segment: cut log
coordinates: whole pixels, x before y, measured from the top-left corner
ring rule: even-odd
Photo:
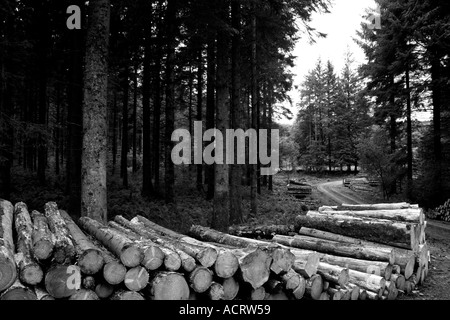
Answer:
[[[323,279],[329,282],[331,282],[339,285],[344,286],[349,283],[349,269],[329,264],[322,262],[319,263],[319,264],[317,273],[322,276]]]
[[[211,285],[213,281],[213,273],[207,268],[200,266],[190,273],[188,277],[189,281],[188,281],[190,286],[194,291],[198,293],[202,293],[207,291]]]
[[[222,285],[224,292],[223,300],[231,300],[235,299],[238,294],[240,286],[238,281],[233,277],[229,277],[231,278],[223,279],[222,281]]]
[[[172,245],[185,252],[196,259],[201,265],[208,268],[214,265],[218,254],[214,247],[210,246],[204,246],[202,242],[200,242],[195,239],[175,232],[171,230],[158,225],[143,217],[138,215],[138,216],[132,219],[130,223],[142,223],[147,229],[156,232],[166,238],[179,240],[172,243]]]
[[[330,264],[362,272],[370,274],[373,274],[384,277],[386,280],[390,279],[392,272],[392,266],[388,262],[384,262],[364,260],[342,257],[335,256],[331,255],[324,255],[326,254],[320,256],[320,261]]]
[[[361,289],[359,286],[352,283],[348,283],[345,287],[346,288],[349,290],[350,294],[350,300],[355,301],[360,299],[360,295]]]
[[[349,269],[349,277],[350,277],[349,281],[354,284],[360,287],[373,292],[378,293],[382,295],[384,291],[386,283],[385,279],[379,276],[373,274],[369,274]]]
[[[232,252],[238,257],[241,275],[243,280],[248,283],[251,284],[254,289],[261,287],[268,281],[270,274],[270,267],[272,260],[271,256],[267,251],[260,248],[255,249],[250,249],[246,251],[243,249],[236,249]]]
[[[224,290],[222,285],[216,282],[212,282],[212,283],[207,292],[207,295],[210,300],[216,301],[220,300],[224,300]]]
[[[323,281],[321,276],[317,274],[315,275],[314,275],[310,278],[306,280],[306,288],[305,293],[306,295],[314,300],[319,300],[323,291]]]
[[[99,222],[88,217],[82,217],[78,223],[83,230],[90,234],[103,244],[105,247],[119,257],[124,266],[131,268],[138,266],[142,262],[144,255],[141,249],[137,246],[127,237],[113,229],[105,226]]]
[[[413,273],[415,269],[416,261],[416,259],[413,251],[407,250],[396,250],[396,258],[395,265],[398,265],[400,268],[400,272],[408,279]]]
[[[311,277],[317,273],[318,268],[320,261],[320,256],[319,254],[315,252],[311,252],[309,253],[305,256],[298,255],[296,251],[294,249],[293,252],[296,257],[296,259],[292,268],[294,270],[299,274],[307,279]]]
[[[137,292],[142,290],[148,285],[149,281],[149,274],[147,270],[143,267],[142,266],[138,266],[128,270],[125,277],[124,283],[127,289],[131,291],[135,291]]]
[[[351,237],[358,238],[368,241],[375,242],[380,242],[391,246],[410,249],[413,244],[411,241],[411,234],[412,224],[403,223],[384,220],[335,215],[326,215],[316,212],[311,211],[305,216],[296,216],[296,231],[303,227],[311,228],[339,234]]]
[[[82,287],[85,289],[91,290],[95,290],[96,285],[96,281],[94,277],[92,276],[86,276],[82,278]]]
[[[157,234],[146,229],[144,224],[137,222],[133,223],[121,216],[116,216],[115,219],[116,222],[128,228],[140,236],[150,240],[159,246],[160,250],[165,254],[164,265],[167,271],[177,271],[181,268],[182,264],[182,259],[178,253],[178,252],[182,252],[183,256],[186,260],[185,263],[188,267],[189,270],[194,262],[190,260],[188,255],[181,250],[179,250],[173,246],[171,241],[162,238]]]
[[[105,262],[103,269],[103,276],[106,282],[112,285],[118,285],[124,281],[127,270],[125,266],[111,254],[105,250],[102,250],[102,256]]]
[[[95,292],[100,299],[106,299],[112,296],[114,292],[114,286],[113,286],[106,282],[103,281],[101,282],[95,286]]]
[[[0,199],[0,293],[13,285],[17,278],[17,271],[14,256],[15,249],[12,232],[13,230],[13,219],[14,207],[10,202]]]
[[[215,273],[218,277],[226,279],[227,278],[233,277],[236,272],[239,268],[239,262],[236,256],[229,250],[217,249],[218,255],[216,261],[214,264],[214,269]]]
[[[261,286],[262,287],[257,288],[253,288],[251,291],[250,296],[250,300],[255,301],[260,301],[264,300],[266,296],[266,292],[265,288]]]
[[[63,264],[69,264],[73,262],[76,255],[75,249],[70,233],[64,220],[60,214],[56,202],[49,202],[45,204],[45,215],[47,219],[50,231],[54,234],[54,238],[55,240],[53,258],[56,263]]]
[[[70,233],[71,238],[73,241],[78,256],[77,263],[81,270],[83,274],[89,275],[93,275],[99,272],[103,268],[104,264],[104,260],[99,248],[92,243],[83,232],[75,223],[65,210],[59,210],[60,215],[64,220]]]
[[[41,301],[50,300],[55,300],[55,298],[50,295],[44,288],[40,287],[35,287],[34,289],[35,295],[36,293],[37,300],[43,300]]]
[[[76,293],[76,291],[80,289],[81,285],[81,271],[79,267],[73,265],[67,266],[58,265],[53,267],[46,273],[45,280],[45,287],[48,293],[52,296],[57,299],[70,297]]]
[[[136,300],[138,301],[145,300],[143,296],[140,293],[132,291],[127,291],[121,290],[114,293],[114,294],[111,298],[111,300]]]
[[[172,272],[158,272],[151,281],[149,286],[150,290],[149,294],[152,300],[187,300],[189,297],[189,287],[183,275],[178,273]]]
[[[23,284],[21,283],[19,279],[16,279],[12,286],[11,286],[0,295],[0,300],[18,300],[22,301],[27,300],[37,300],[37,297],[34,291],[29,288]]]
[[[272,239],[274,235],[278,234],[279,235],[285,235],[290,236],[295,235],[294,225],[270,225],[268,226],[244,226],[230,227],[228,231],[229,234],[234,235],[239,237],[243,237],[256,239],[260,238],[265,239]]]
[[[147,270],[152,271],[159,269],[164,263],[165,255],[159,246],[153,242],[147,239],[145,239],[136,233],[129,229],[113,221],[109,221],[108,224],[111,227],[119,231],[126,236],[135,242],[136,245],[140,248],[144,255],[143,260],[141,263]]]
[[[404,202],[402,203],[397,203],[375,204],[360,204],[356,205],[348,204],[343,204],[340,206],[336,207],[336,210],[352,210],[356,211],[369,210],[397,210],[406,209],[417,208],[417,206],[408,204],[409,203]]]
[[[329,254],[354,258],[378,261],[384,261],[393,263],[395,260],[394,250],[379,249],[372,247],[367,247],[342,243],[334,241],[325,240],[303,236],[290,237],[277,235],[272,239],[276,242],[284,245],[302,249],[311,250]]]
[[[327,291],[330,297],[330,300],[342,300],[343,296],[343,293],[341,291],[330,287]]]
[[[71,300],[99,300],[99,298],[95,292],[91,290],[81,289],[79,290],[68,299]]]
[[[290,291],[297,289],[300,284],[301,280],[301,275],[296,272],[292,269],[291,269],[280,277],[284,285],[284,288],[287,290],[292,290]]]
[[[22,202],[15,204],[14,214],[16,237],[16,251],[15,260],[19,270],[19,278],[23,284],[34,286],[41,282],[44,276],[43,271],[39,264],[37,263],[32,254],[32,239],[33,225],[26,204]]]
[[[360,289],[359,301],[360,300],[365,300],[369,299],[367,297],[367,290],[363,289]]]
[[[324,211],[320,211],[320,213],[330,215],[336,215],[351,216],[365,218],[369,218],[389,220],[412,223],[421,224],[423,223],[424,215],[422,209],[397,209],[395,210],[367,210],[359,211],[355,210],[345,211],[338,211],[334,210]]]
[[[300,282],[299,286],[295,289],[294,289],[292,293],[293,297],[297,300],[299,300],[303,298],[306,290],[306,280],[302,277],[300,277]]]
[[[367,300],[379,300],[380,298],[379,294],[374,292],[370,291],[367,290],[366,292]]]
[[[272,262],[270,269],[277,274],[287,272],[293,265],[295,258],[293,254],[289,250],[268,242],[265,242],[252,239],[241,238],[223,233],[209,228],[196,225],[191,227],[190,232],[193,236],[201,240],[215,242],[221,244],[237,247],[246,247],[248,246],[261,247],[270,252],[272,258]]]
[[[49,259],[53,253],[54,247],[54,236],[51,232],[48,225],[48,221],[46,217],[42,214],[37,211],[32,211],[31,215],[33,223],[32,243],[33,249],[33,253],[36,259],[43,261]]]
[[[400,274],[392,274],[390,280],[391,282],[395,283],[396,288],[397,288],[402,291],[406,290],[405,289],[405,284],[406,280],[404,276]]]

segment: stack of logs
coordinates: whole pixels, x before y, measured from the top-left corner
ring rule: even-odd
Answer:
[[[311,212],[305,217],[299,217],[297,227],[276,228],[277,233],[270,242],[231,235],[200,226],[191,226],[189,237],[158,225],[141,216],[128,220],[119,215],[105,225],[85,216],[75,223],[69,215],[51,202],[45,205],[44,214],[34,211],[30,214],[24,202],[14,205],[0,199],[0,300],[51,300],[55,299],[86,300],[112,299],[117,300],[235,300],[294,300],[305,299],[322,300],[395,299],[400,292],[410,293],[419,282],[424,280],[427,272],[428,258],[419,238],[418,251],[404,249],[406,245],[400,234],[421,222],[413,222],[417,208],[399,208],[393,217],[403,217],[403,222],[377,219],[396,232],[381,234],[385,241],[393,241],[396,246],[374,244],[367,237],[374,237],[374,229],[361,239],[328,233],[337,229],[323,231],[307,229],[305,224],[317,221],[316,228],[332,224],[343,227],[368,224],[368,218],[359,218],[356,208],[346,208],[353,213],[342,218],[338,208],[321,208],[320,219]],[[291,236],[293,231],[299,229],[301,235]],[[398,244],[405,244],[402,249],[398,248]]]
[[[312,194],[312,186],[308,184],[294,180],[290,180],[288,185],[287,186],[288,190],[288,194],[298,199],[302,199]]]
[[[318,252],[321,262],[349,269],[350,283],[359,286],[371,296],[375,293],[380,299],[395,299],[399,293],[410,294],[427,279],[430,257],[425,237],[425,231],[426,223],[423,211],[416,205],[405,203],[394,204],[355,205],[344,205],[337,207],[321,207],[318,212],[309,211],[305,216],[297,216],[295,226],[273,226],[272,241],[290,248],[297,248],[304,254]],[[229,229],[231,233],[251,236],[251,229],[247,227]],[[267,239],[272,230],[266,228],[263,233]],[[298,234],[291,237],[293,227]],[[355,277],[357,271],[360,278]],[[296,254],[296,249],[290,249]]]
[[[428,217],[431,219],[435,219],[440,220],[447,222],[450,222],[450,199],[449,199],[442,205],[433,210],[432,210],[428,213]]]

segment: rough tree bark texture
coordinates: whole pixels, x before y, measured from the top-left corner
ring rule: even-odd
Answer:
[[[10,287],[14,283],[17,278],[17,273],[16,266],[14,258],[14,251],[15,251],[12,233],[13,219],[13,215],[14,207],[10,202],[6,201],[0,199],[0,292]]]
[[[106,184],[107,164],[107,141],[108,137],[107,124],[107,104],[108,56],[109,37],[110,5],[110,0],[98,0],[89,4],[89,17],[87,33],[84,81],[83,118],[83,137],[82,160],[82,215],[90,217],[99,221],[107,221],[107,188]]]

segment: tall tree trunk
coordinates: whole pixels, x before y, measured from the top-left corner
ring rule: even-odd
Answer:
[[[442,88],[441,83],[441,66],[440,57],[436,49],[432,54],[431,66],[432,84],[432,91],[433,113],[433,119],[434,155],[437,165],[440,165],[442,158],[441,129],[441,112],[442,96],[441,92]]]
[[[129,80],[128,59],[125,64],[125,68],[123,76],[123,82],[122,86],[123,90],[122,120],[122,136],[121,157],[121,175],[123,182],[123,187],[128,188],[128,116],[129,84]]]
[[[190,65],[189,68],[189,96],[188,117],[188,121],[189,131],[192,136],[193,134],[193,95],[194,77],[192,65]],[[193,161],[193,153],[191,153],[191,160],[190,158],[191,164]],[[191,145],[190,146],[192,151],[193,145],[193,138],[191,141]],[[192,171],[193,167],[189,165],[189,170]]]
[[[133,157],[132,161],[133,169],[133,173],[137,173],[137,110],[138,88],[138,62],[136,62],[135,65],[134,76],[133,81],[134,79],[134,87],[133,91],[134,95],[133,100],[133,137],[132,141],[133,145]]]
[[[200,44],[198,60],[197,88],[197,121],[203,121],[203,46],[204,45]],[[203,164],[197,164],[197,190],[199,191],[203,190]],[[202,145],[198,146],[199,150],[203,150],[203,142]]]
[[[116,166],[117,162],[117,128],[118,120],[117,99],[117,94],[115,90],[114,89],[113,106],[113,128],[112,147],[113,165],[112,172],[113,176],[115,173]]]
[[[240,68],[241,64],[240,60],[241,44],[241,13],[240,3],[234,1],[232,4],[232,27],[238,32],[233,36],[232,45],[232,106],[231,113],[232,129],[241,129],[242,124],[241,91],[241,79]],[[243,222],[241,186],[242,165],[237,164],[237,148],[235,148],[235,159],[234,157],[235,164],[230,166],[230,224],[238,224]]]
[[[148,198],[152,196],[154,192],[152,181],[151,158],[152,154],[151,149],[151,142],[150,138],[151,130],[151,114],[150,110],[151,80],[152,75],[151,71],[152,47],[151,35],[152,25],[152,9],[150,3],[146,3],[145,6],[147,14],[149,20],[146,22],[144,30],[145,32],[145,43],[143,67],[143,103],[143,158],[142,171],[143,177],[142,192],[142,196]],[[157,122],[155,121],[155,127]]]
[[[59,84],[57,84],[56,87],[56,123],[54,131],[55,133],[55,174],[58,175],[60,174],[60,164],[61,146],[60,142],[61,138],[61,105],[61,89]]]
[[[154,76],[154,110],[153,133],[153,151],[154,181],[154,185],[156,192],[159,192],[160,186],[160,135],[161,125],[160,127],[161,119],[161,102],[162,96],[161,76],[163,53],[163,24],[161,16],[158,21],[157,41],[156,46],[156,54]],[[159,6],[159,10],[162,11],[162,5],[163,1],[160,1]]]
[[[40,28],[40,38],[38,44],[39,75],[38,77],[39,85],[39,96],[38,103],[39,107],[38,116],[38,123],[43,126],[47,126],[47,81],[48,77],[47,66],[47,53],[49,45],[48,7],[45,1],[40,6],[40,20],[39,24]],[[44,138],[41,134],[40,141],[41,139],[38,149],[38,179],[41,184],[45,184],[46,178],[47,156],[48,150]]]
[[[86,52],[84,80],[83,119],[84,134],[83,139],[82,162],[82,215],[87,216],[99,221],[106,222],[107,218],[107,187],[106,183],[107,169],[107,94],[108,72],[108,60],[110,9],[110,0],[99,0],[89,3],[89,19],[87,31]]]
[[[207,57],[207,98],[206,121],[206,130],[213,129],[215,126],[215,109],[216,101],[215,103],[216,71],[215,40],[215,36],[211,35],[208,40]],[[214,198],[214,177],[215,173],[213,164],[206,167],[206,180],[208,187],[207,196],[207,200],[210,200]]]
[[[272,150],[272,146],[271,142],[272,134],[273,116],[273,106],[271,105],[269,105],[268,125],[269,127],[269,140],[268,144],[269,150]],[[269,178],[268,184],[268,189],[269,191],[273,191],[273,175],[270,175]],[[271,92],[270,95],[272,95],[272,91],[269,92]],[[272,101],[272,98],[269,100]]]
[[[6,121],[11,115],[11,97],[10,92],[12,86],[8,84],[8,80],[6,77],[6,65],[4,59],[4,55],[6,55],[7,51],[3,52],[0,52],[0,113],[2,116],[0,119],[0,198],[9,199],[11,190],[11,169],[13,157],[12,143],[13,135],[11,124]],[[2,36],[6,38],[6,34]]]
[[[83,30],[66,30],[70,43],[68,71],[67,98],[67,128],[66,167],[66,192],[69,196],[69,205],[68,210],[72,216],[77,217],[81,216],[81,163],[83,120],[83,64],[85,43]],[[84,9],[84,1],[80,0],[70,1],[70,4],[74,4]]]
[[[257,101],[258,97],[257,66],[257,23],[255,10],[255,5],[253,5],[253,10],[251,26],[252,30],[251,57],[251,77],[252,85],[251,83],[252,97],[252,116],[251,127],[256,130],[257,124],[257,116],[258,118],[257,109],[258,104]],[[250,210],[252,215],[255,216],[257,215],[257,165],[253,164],[254,165],[250,165],[250,181],[251,187],[250,198]]]
[[[412,134],[412,124],[411,114],[412,112],[411,107],[411,103],[410,80],[410,75],[409,66],[407,66],[406,74],[406,78],[407,110],[407,160],[408,166],[407,171],[408,185],[409,183],[408,190],[410,190],[411,185],[413,178],[413,157]]]
[[[167,42],[166,76],[166,96],[165,119],[165,199],[166,203],[172,203],[174,200],[174,183],[175,179],[174,174],[174,164],[171,158],[171,154],[174,144],[171,139],[172,134],[174,130],[175,114],[175,56],[177,24],[177,10],[178,0],[168,0],[168,5],[166,14]]]
[[[217,128],[223,135],[230,127],[230,115],[229,104],[227,103],[228,95],[228,40],[224,31],[219,31],[217,37],[217,74],[216,87],[217,97],[216,120]],[[215,186],[214,205],[212,221],[212,227],[217,230],[227,230],[230,222],[230,211],[229,166],[225,162],[222,164],[215,163],[215,177],[214,181]],[[227,14],[227,7],[226,2],[222,7],[221,17],[226,21]],[[223,154],[226,155],[226,142],[222,146],[216,146],[223,148]]]

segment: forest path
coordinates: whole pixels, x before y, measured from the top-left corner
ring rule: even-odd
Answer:
[[[327,198],[329,204],[336,205],[342,205],[343,203],[348,204],[367,204],[372,202],[367,200],[366,200],[361,197],[358,193],[344,186],[342,180],[338,180],[340,181],[335,181],[323,183],[316,186],[318,190],[323,196]]]

